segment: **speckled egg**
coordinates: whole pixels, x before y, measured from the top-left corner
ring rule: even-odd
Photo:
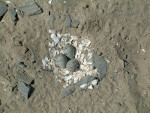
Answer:
[[[71,72],[75,72],[75,71],[79,70],[80,66],[79,61],[76,59],[72,59],[70,60],[69,60],[66,66],[67,70]]]
[[[56,63],[59,67],[64,69],[65,67],[66,69],[66,65],[69,60],[69,59],[66,55],[62,54],[61,54],[57,56],[56,59]]]
[[[67,44],[63,49],[63,53],[69,58],[71,59],[75,58],[76,49],[73,45]]]

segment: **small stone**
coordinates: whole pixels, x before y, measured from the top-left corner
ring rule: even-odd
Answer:
[[[9,6],[8,10],[9,14],[11,20],[15,22],[16,20],[17,22],[17,14],[15,9],[14,8],[10,8]]]
[[[73,46],[69,44],[68,44],[63,48],[63,52],[68,58],[72,59],[75,58],[76,48]]]
[[[68,96],[73,93],[76,89],[75,87],[69,87],[71,88],[64,89],[60,94],[60,98],[64,98]]]
[[[42,13],[43,11],[41,7],[33,0],[28,0],[25,6],[20,7],[19,10],[26,13],[28,16],[36,15]]]
[[[72,21],[71,25],[73,26],[71,27],[77,28],[80,23],[79,21],[75,20],[73,21]]]
[[[1,19],[3,15],[7,12],[8,8],[7,4],[3,3],[5,2],[0,2],[0,19]]]
[[[92,76],[88,76],[84,78],[83,78],[75,84],[76,87],[80,87],[81,85],[86,84],[96,79],[96,78]]]
[[[64,69],[65,67],[66,69],[66,65],[69,60],[69,58],[63,54],[61,54],[57,56],[56,59],[56,63],[59,67]]]
[[[104,78],[106,76],[107,66],[107,62],[102,58],[104,57],[99,57],[96,52],[93,52],[92,56],[93,64],[92,63],[93,67],[93,68],[97,68],[98,71],[100,75],[100,80]]]
[[[67,27],[71,27],[71,18],[69,14],[68,13],[66,21],[66,25]]]
[[[18,90],[22,93],[24,97],[28,99],[31,95],[33,90],[34,89],[30,86],[29,86],[23,82],[20,82],[19,80],[18,85]]]
[[[79,60],[73,59],[71,60],[69,60],[66,66],[67,70],[71,72],[75,72],[75,71],[79,70],[80,66],[79,62],[77,61]]]

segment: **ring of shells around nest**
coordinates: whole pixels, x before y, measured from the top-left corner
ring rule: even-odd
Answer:
[[[89,37],[84,37],[78,38],[77,36],[73,36],[69,34],[63,34],[57,33],[53,30],[49,30],[50,36],[52,40],[51,42],[48,42],[50,58],[46,57],[42,59],[43,67],[44,69],[47,68],[51,70],[53,70],[54,76],[55,74],[56,81],[61,82],[63,83],[63,87],[65,88],[73,83],[77,83],[79,80],[85,76],[96,76],[96,74],[97,70],[95,68],[93,71],[92,66],[92,56],[91,41],[87,38]],[[80,64],[80,68],[78,71],[72,72],[68,70],[65,68],[61,68],[57,65],[56,60],[56,56],[61,55],[59,54],[64,54],[63,47],[64,49],[67,44],[69,44],[75,47],[76,48],[75,59],[77,59],[78,60]],[[90,85],[89,84],[88,89],[92,89],[94,87]],[[85,86],[81,86],[81,88],[83,87]]]

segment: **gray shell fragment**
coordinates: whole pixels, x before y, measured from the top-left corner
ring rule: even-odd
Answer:
[[[69,44],[68,44],[63,48],[63,52],[68,58],[73,59],[75,57],[76,49],[75,47]]]
[[[64,69],[65,67],[66,69],[66,65],[69,60],[69,58],[63,54],[61,54],[57,56],[56,59],[56,63],[59,67]]]
[[[88,76],[84,78],[79,81],[75,84],[76,87],[80,87],[81,85],[86,84],[96,79],[96,78],[92,76]]]
[[[26,84],[22,82],[18,82],[18,90],[22,93],[24,97],[28,99],[31,95],[32,91],[32,87],[27,85]]]
[[[104,57],[99,57],[96,52],[93,52],[92,56],[93,58],[92,57],[93,62],[93,66],[95,69],[96,67],[100,75],[100,79],[99,77],[100,80],[104,78],[106,76],[107,66],[107,62],[102,58]]]
[[[64,90],[60,93],[60,98],[64,98],[68,96],[73,93],[76,89],[75,87],[72,87],[68,88]]]
[[[9,15],[12,21],[16,21],[17,19],[17,14],[15,9],[14,8],[10,8],[10,6],[8,9]]]
[[[71,72],[75,72],[76,71],[80,68],[80,64],[79,64],[78,60],[74,59],[72,59],[69,61],[68,62],[66,66],[67,70]]]
[[[7,12],[8,8],[7,4],[3,3],[5,2],[0,2],[0,19],[1,19],[3,15]]]
[[[34,79],[31,77],[23,73],[24,74],[19,75],[21,74],[16,74],[16,78],[20,81],[27,83],[25,84],[29,84],[33,83]]]
[[[66,21],[66,25],[67,27],[71,27],[71,18],[69,14],[68,13]]]
[[[37,5],[37,3],[33,0],[28,0],[28,1],[25,6],[20,7],[19,10],[26,13],[28,16],[36,15],[42,13],[43,11],[41,7]]]

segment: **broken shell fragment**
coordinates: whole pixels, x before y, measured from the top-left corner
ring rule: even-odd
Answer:
[[[73,59],[75,57],[76,49],[75,47],[69,44],[68,44],[64,47],[63,52],[68,58]]]
[[[87,88],[87,84],[83,84],[79,87],[83,89]]]
[[[58,38],[55,34],[51,34],[51,37],[56,44],[59,42],[59,36]]]
[[[63,54],[61,54],[57,56],[56,59],[56,63],[59,67],[64,69],[65,67],[66,69],[66,65],[69,60],[69,58]]]
[[[96,79],[92,81],[91,82],[92,85],[97,85],[99,81],[97,80],[99,79]]]
[[[70,60],[69,60],[66,66],[67,70],[71,72],[75,72],[76,71],[80,68],[80,64],[79,64],[78,60],[74,59]]]

